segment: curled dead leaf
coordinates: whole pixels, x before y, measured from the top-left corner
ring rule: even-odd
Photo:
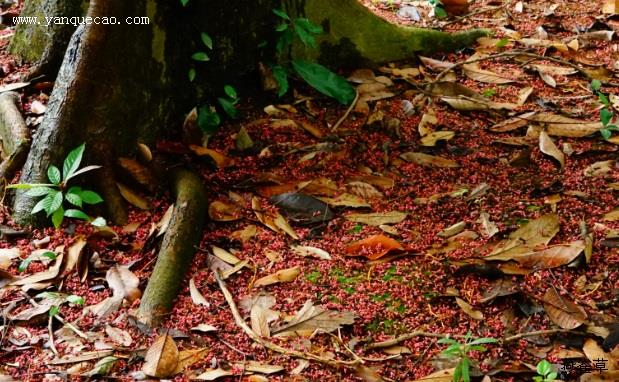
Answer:
[[[259,279],[254,283],[254,287],[264,286],[273,284],[278,283],[287,282],[291,282],[295,280],[300,273],[302,269],[298,266],[281,270],[280,270],[272,274],[263,277]]]
[[[375,260],[383,256],[392,251],[400,251],[404,249],[400,243],[395,240],[381,234],[378,234],[350,244],[346,249],[346,254],[353,256],[364,256],[371,260]]]

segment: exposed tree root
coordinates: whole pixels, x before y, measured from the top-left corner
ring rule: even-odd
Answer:
[[[173,172],[173,186],[176,197],[173,213],[168,227],[165,233],[155,266],[141,301],[137,318],[139,322],[151,327],[158,326],[166,314],[170,311],[188,267],[196,250],[195,248],[200,240],[207,208],[206,192],[201,180],[192,172],[180,169]]]
[[[0,94],[0,137],[2,148],[2,156],[3,160],[0,164],[0,181],[7,181],[14,173],[17,169],[21,168],[28,154],[31,142],[29,131],[18,107],[19,95],[13,91]]]

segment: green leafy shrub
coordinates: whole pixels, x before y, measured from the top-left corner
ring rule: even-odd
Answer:
[[[306,82],[318,91],[334,99],[343,104],[349,104],[355,97],[355,90],[346,80],[318,63],[302,60],[292,60],[290,64],[275,65],[271,66],[274,79],[278,82],[279,88],[278,96],[282,96],[289,90],[288,76],[293,70]],[[281,22],[275,29],[279,35],[276,45],[276,51],[281,56],[291,47],[296,37],[307,48],[317,48],[316,36],[324,32],[322,27],[313,23],[308,18],[298,18],[292,19],[285,11],[275,8],[272,12],[280,18]]]
[[[445,344],[449,345],[441,354],[447,358],[460,359],[454,371],[453,382],[458,382],[462,381],[466,382],[470,382],[470,368],[472,364],[468,354],[472,351],[478,351],[483,352],[487,350],[483,344],[495,343],[498,341],[493,338],[484,338],[472,339],[472,333],[469,331],[464,338],[464,342],[460,343],[454,339],[449,337],[438,340],[438,344]]]
[[[102,218],[93,219],[81,210],[84,204],[97,204],[104,201],[96,192],[90,190],[86,190],[76,186],[68,187],[69,181],[75,177],[82,174],[100,168],[100,166],[89,166],[79,169],[85,148],[85,144],[82,144],[71,151],[64,160],[62,171],[54,165],[50,165],[47,172],[47,176],[50,183],[34,184],[16,184],[10,185],[6,188],[23,189],[27,189],[27,195],[35,197],[43,197],[32,209],[31,214],[35,214],[43,211],[50,217],[55,228],[59,228],[63,221],[64,217],[74,218],[89,221],[92,225],[101,226],[106,224]],[[72,208],[66,209],[63,207],[64,201],[78,208]]]

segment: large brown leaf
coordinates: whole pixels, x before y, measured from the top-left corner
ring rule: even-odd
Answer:
[[[559,295],[555,289],[550,287],[542,298],[544,308],[551,321],[563,329],[575,329],[587,321],[587,313],[580,307],[565,297]]]
[[[329,333],[338,329],[342,326],[353,324],[356,316],[353,312],[340,312],[333,310],[328,310],[320,306],[315,306],[309,299],[288,323],[272,330],[272,334],[276,336],[289,336],[296,335],[305,337],[309,336],[317,330],[324,332]]]
[[[345,216],[346,219],[353,222],[365,224],[373,226],[379,226],[385,224],[396,224],[401,222],[407,217],[407,213],[396,211],[391,211],[389,212],[383,212],[362,214],[360,213],[350,214]]]
[[[149,348],[145,356],[145,362],[142,368],[142,370],[146,375],[158,378],[166,378],[173,375],[179,362],[179,351],[172,337],[166,334],[165,334],[158,337],[155,341]]]
[[[452,160],[446,158],[440,157],[418,152],[407,152],[400,155],[401,158],[409,162],[424,166],[436,167],[445,168],[458,168],[459,164]]]

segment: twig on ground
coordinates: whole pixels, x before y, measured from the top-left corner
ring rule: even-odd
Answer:
[[[522,338],[535,336],[548,334],[552,334],[568,332],[571,330],[563,329],[549,329],[547,330],[542,330],[529,332],[521,333],[508,337],[505,338],[501,341],[504,343],[511,342]]]
[[[257,335],[248,325],[242,317],[235,302],[233,297],[224,282],[215,271],[214,275],[234,318],[237,325],[255,342],[270,350],[274,351],[278,353],[294,357],[318,362],[322,364],[334,367],[355,367],[363,362],[359,360],[354,360],[348,361],[326,358],[311,353],[307,353],[289,349],[283,347],[266,340]]]
[[[331,129],[332,132],[336,131],[340,125],[344,122],[351,112],[356,105],[359,99],[359,93],[356,89],[355,92],[355,97],[351,104],[346,111],[339,120],[335,123]]]

